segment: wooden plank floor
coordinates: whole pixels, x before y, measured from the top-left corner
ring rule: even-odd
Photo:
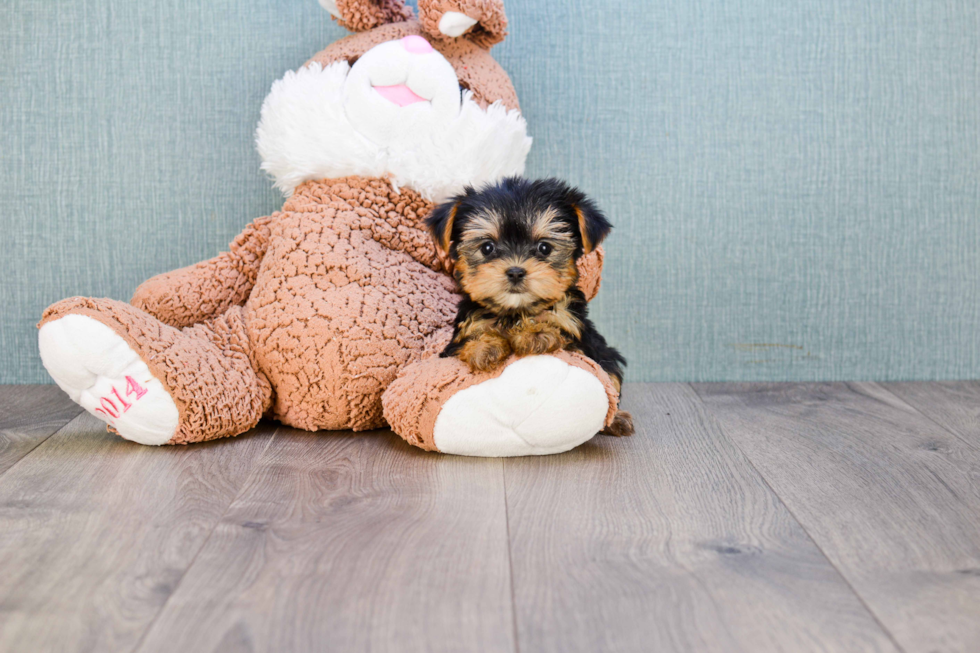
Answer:
[[[624,402],[636,418],[638,433],[631,439],[600,437],[565,455],[537,458],[482,460],[430,454],[411,448],[389,432],[310,434],[265,423],[239,438],[185,447],[147,448],[118,439],[50,386],[0,386],[0,651],[262,651],[583,651],[901,651],[916,653],[980,651],[980,383],[626,385]]]

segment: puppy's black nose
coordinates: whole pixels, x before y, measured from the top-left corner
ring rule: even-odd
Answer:
[[[515,266],[507,269],[506,274],[509,280],[513,283],[517,283],[523,280],[526,275],[526,270],[521,267]]]

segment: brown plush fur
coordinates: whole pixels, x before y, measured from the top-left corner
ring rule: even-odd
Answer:
[[[361,32],[373,29],[379,26],[395,22],[410,20],[414,15],[412,9],[406,6],[402,0],[336,0],[337,9],[342,17],[334,19],[344,27],[353,32]]]

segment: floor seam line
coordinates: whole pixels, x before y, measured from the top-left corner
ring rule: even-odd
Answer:
[[[0,482],[2,482],[4,476],[11,470],[18,465],[38,448],[50,439],[61,432],[81,417],[87,413],[84,409],[80,409],[80,412],[51,433],[44,437],[8,467],[0,472]]]
[[[501,475],[503,487],[503,494],[505,514],[505,522],[507,541],[508,564],[511,604],[512,630],[515,653],[520,653],[520,647],[518,633],[514,576],[513,565],[511,533],[508,500],[506,474],[506,467],[508,460],[501,458]]]
[[[980,448],[956,430],[949,427],[938,422],[930,416],[921,411],[917,406],[913,404],[903,397],[894,393],[881,382],[870,382],[872,383],[909,407],[917,414],[937,426],[945,432],[950,434],[974,450],[980,452]]]
[[[721,422],[714,414],[708,405],[694,387],[694,384],[688,383],[688,385],[697,397],[706,415],[712,419],[720,432],[726,439],[741,455],[776,499],[787,511],[790,516],[837,574],[898,651],[906,653],[906,649],[898,643],[894,635],[885,625],[864,598],[856,589],[844,573],[833,560],[796,515],[780,494],[776,491],[735,439],[728,434]]]
[[[257,467],[264,457],[273,442],[279,434],[281,428],[276,428],[265,447],[259,455],[255,457],[255,466],[250,470],[232,499],[216,520],[213,527],[183,572],[171,592],[132,649],[130,653],[137,653],[143,645],[151,631],[180,587],[187,575],[221,523],[224,518],[229,512],[254,474]]]

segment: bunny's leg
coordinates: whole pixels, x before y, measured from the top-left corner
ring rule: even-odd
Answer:
[[[613,423],[617,410],[619,397],[613,382],[597,364],[579,353],[561,351],[551,355],[512,358],[494,372],[474,373],[458,359],[433,357],[407,366],[383,396],[384,414],[392,429],[411,444],[429,450],[462,455],[493,457],[553,454],[569,450],[583,443]]]
[[[271,405],[272,391],[268,380],[255,368],[240,306],[232,307],[223,314],[186,329],[172,328],[129,304],[109,299],[72,298],[48,307],[39,326],[39,345],[43,363],[56,382],[78,404],[108,424],[109,428],[128,440],[150,445],[190,443],[237,435],[253,427]]]

